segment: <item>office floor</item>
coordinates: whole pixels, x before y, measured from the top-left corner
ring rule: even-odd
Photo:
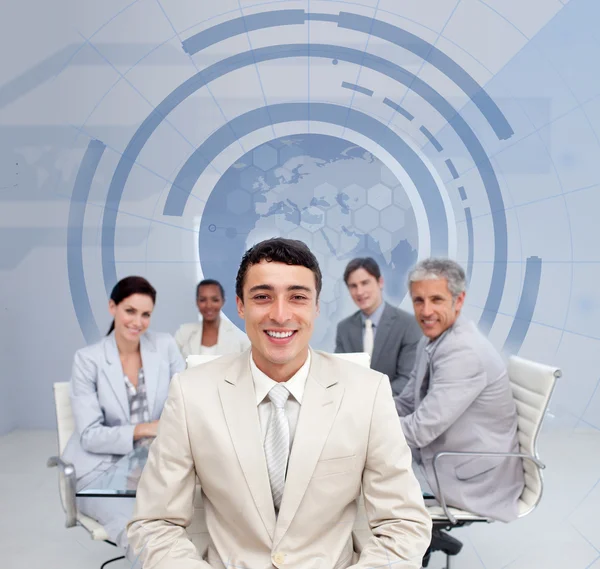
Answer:
[[[473,526],[452,532],[465,543],[463,550],[452,566],[457,569],[600,569],[600,431],[592,429],[576,429],[572,423],[546,420],[547,427],[540,440],[540,455],[547,465],[544,496],[538,509],[528,517],[512,523]],[[101,563],[119,554],[116,548],[104,543],[93,542],[82,528],[64,529],[64,516],[59,502],[56,471],[45,468],[46,459],[56,452],[55,433],[50,431],[16,431],[0,438],[0,566],[9,569],[99,569]],[[437,553],[428,567],[438,569],[443,566],[443,558]],[[123,560],[109,565],[110,569],[124,569],[128,566]]]

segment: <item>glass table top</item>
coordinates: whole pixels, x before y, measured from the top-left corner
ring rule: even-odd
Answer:
[[[130,453],[121,458],[96,477],[91,480],[86,486],[76,492],[76,495],[80,497],[135,497],[138,482],[148,457],[149,446],[139,446]]]
[[[144,466],[148,458],[149,446],[139,446],[130,453],[124,456],[95,477],[84,487],[77,491],[76,495],[80,497],[135,497],[138,483]],[[434,496],[424,491],[423,496],[425,500],[435,500]]]

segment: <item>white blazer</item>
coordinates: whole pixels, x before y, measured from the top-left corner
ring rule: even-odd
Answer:
[[[74,358],[70,389],[71,402],[75,423],[75,431],[68,442],[62,457],[74,465],[78,479],[90,472],[101,462],[115,455],[125,455],[133,450],[133,432],[136,425],[130,424],[130,412],[123,371],[114,335],[113,332],[100,341],[77,351]],[[159,419],[167,396],[171,377],[185,369],[185,364],[171,335],[147,331],[140,337],[140,348],[151,420]]]
[[[224,355],[240,353],[250,347],[250,343],[245,333],[242,332],[221,314],[215,355]],[[190,355],[200,355],[203,327],[203,321],[199,322],[184,324],[179,328],[175,335],[175,340],[184,358]]]

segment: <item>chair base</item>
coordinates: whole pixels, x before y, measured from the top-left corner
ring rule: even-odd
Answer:
[[[120,556],[115,558],[114,558],[107,561],[103,563],[100,567],[100,569],[104,569],[107,565],[115,561],[125,559],[125,556]]]
[[[123,556],[116,557],[105,562],[100,566],[100,569],[103,569],[109,564],[122,559],[126,559],[125,558],[124,554]],[[106,544],[107,543],[115,547],[119,547],[115,543],[107,539],[108,540],[104,540]]]
[[[451,569],[451,557],[458,555],[462,549],[463,545],[459,540],[449,535],[439,527],[434,526],[432,534],[431,544],[427,550],[422,563],[422,567],[428,567],[431,555],[434,551],[441,551],[446,554],[446,564],[444,569]]]

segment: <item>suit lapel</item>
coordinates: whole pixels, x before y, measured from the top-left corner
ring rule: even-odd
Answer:
[[[156,394],[158,382],[158,376],[160,369],[160,354],[158,353],[154,344],[146,335],[142,335],[140,348],[141,354],[142,364],[144,371],[144,378],[146,389],[148,407],[151,418],[154,418],[154,409],[156,398]]]
[[[108,365],[104,368],[105,374],[119,404],[127,421],[130,421],[130,410],[125,385],[124,374],[117,347],[114,332],[104,340],[105,356]]]
[[[376,331],[373,351],[371,359],[371,363],[370,367],[374,369],[382,353],[387,340],[390,336],[390,332],[394,321],[395,315],[390,306],[386,303]]]
[[[226,378],[219,383],[219,393],[227,425],[239,462],[259,513],[269,535],[273,539],[276,519],[265,456],[263,446],[256,402],[256,397],[249,362],[250,352],[248,351],[235,360],[228,372]]]
[[[360,311],[353,316],[348,330],[350,346],[350,352],[363,352],[363,328],[361,316],[360,315]]]
[[[292,449],[290,456],[284,493],[275,531],[273,546],[275,548],[291,524],[307,488],[339,408],[344,390],[335,377],[329,377],[321,369],[321,356],[311,351],[312,362],[303,397]]]

